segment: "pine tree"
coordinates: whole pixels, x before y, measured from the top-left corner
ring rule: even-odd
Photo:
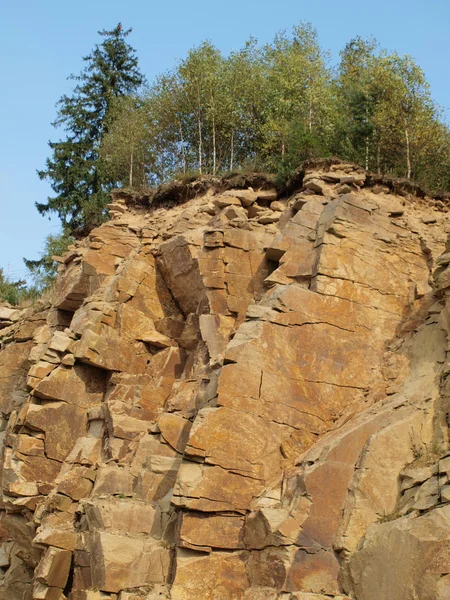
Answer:
[[[76,241],[69,234],[62,232],[62,233],[48,236],[45,241],[43,250],[39,259],[35,260],[23,259],[28,271],[28,278],[33,281],[33,286],[31,289],[37,294],[41,294],[53,285],[57,275],[57,271],[59,263],[54,260],[54,256],[60,256],[66,252],[69,245]]]
[[[105,38],[101,44],[97,44],[91,53],[82,59],[86,64],[80,75],[70,75],[69,79],[78,82],[71,96],[64,95],[59,101],[57,117],[53,125],[64,129],[67,135],[65,139],[57,142],[48,142],[52,152],[51,158],[47,159],[46,168],[38,172],[39,178],[49,180],[56,195],[43,203],[36,204],[38,210],[41,214],[56,213],[61,220],[64,231],[76,236],[82,235],[102,221],[109,191],[114,185],[111,174],[101,170],[98,158],[99,151],[103,137],[106,132],[110,108],[115,98],[135,93],[144,83],[144,78],[140,71],[134,49],[125,41],[131,30],[124,30],[120,23],[111,31],[100,31],[99,35]]]

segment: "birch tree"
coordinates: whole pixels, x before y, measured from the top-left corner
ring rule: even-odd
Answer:
[[[116,100],[112,107],[109,118],[110,122],[108,130],[103,139],[100,151],[100,159],[103,172],[108,173],[111,178],[118,183],[132,188],[145,187],[147,183],[146,172],[152,162],[152,153],[151,149],[152,143],[149,128],[148,116],[144,102],[137,97],[130,96]]]

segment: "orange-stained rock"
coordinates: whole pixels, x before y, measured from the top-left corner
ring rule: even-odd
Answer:
[[[195,312],[199,303],[204,302],[206,290],[199,271],[198,263],[195,256],[195,248],[189,245],[184,238],[180,236],[160,246],[160,255],[157,263],[169,288],[180,306],[184,314]]]
[[[112,328],[104,325],[99,333],[87,329],[79,341],[74,343],[73,348],[75,358],[90,365],[111,371],[120,371],[125,370],[131,373],[139,374],[144,372],[147,364],[147,358],[145,349],[137,343],[134,344],[121,338],[119,334]]]
[[[71,368],[61,366],[54,370],[46,377],[39,382],[34,389],[35,395],[45,400],[59,400],[85,408],[88,408],[102,401],[105,390],[105,375],[104,371],[85,365],[76,365]]]
[[[87,428],[87,419],[85,410],[77,406],[63,402],[52,402],[43,405],[29,404],[25,419],[25,425],[29,427],[33,430],[44,432],[45,436],[45,441],[44,441],[46,456],[51,459],[63,461],[75,445],[77,439],[85,435]]]
[[[311,553],[301,549],[296,553],[293,564],[289,573],[289,580],[287,588],[292,591],[300,589],[306,592],[333,595],[338,595],[340,590],[337,581],[339,569],[339,563],[333,552],[319,550],[315,553]]]
[[[275,470],[281,459],[279,451],[280,441],[288,435],[279,426],[251,414],[240,413],[235,410],[225,407],[215,409],[205,409],[199,414],[198,421],[190,436],[186,450],[187,455],[204,457],[206,463],[219,465],[224,469],[232,469],[240,474],[263,479],[264,467],[267,461]]]
[[[164,439],[169,445],[180,453],[184,452],[189,435],[190,430],[192,426],[191,422],[175,414],[169,413],[163,413],[158,420],[158,426]]]
[[[31,365],[29,364],[28,359],[33,342],[27,342],[23,343],[9,344],[0,352],[0,409],[2,413],[8,414],[15,408],[20,408],[24,402],[26,395],[24,391],[27,372]]]
[[[4,461],[3,486],[5,491],[24,496],[37,495],[37,491],[30,491],[39,489],[37,485],[41,483],[48,484],[53,483],[59,472],[62,464],[59,461],[50,459],[45,456],[32,456],[15,454],[8,447],[5,451]]]
[[[263,483],[259,480],[236,474],[219,467],[203,467],[197,463],[183,462],[179,471],[173,493],[172,502],[177,506],[185,507],[191,510],[196,510],[206,512],[229,511],[244,511],[250,509],[253,499],[263,491],[264,487]]]
[[[52,547],[49,547],[39,564],[36,571],[36,580],[50,587],[64,588],[68,578],[72,554],[70,551],[65,550]]]
[[[114,535],[107,533],[97,532],[92,534],[90,543],[91,559],[92,583],[94,589],[101,589],[107,592],[118,592],[124,589],[135,588],[153,583],[164,583],[168,575],[169,563],[169,551],[165,548],[149,541],[145,541],[141,538],[132,538],[121,535]]]
[[[77,534],[68,530],[64,531],[51,527],[45,527],[45,526],[39,530],[33,541],[35,544],[47,546],[51,546],[62,549],[73,551],[75,548],[77,541]]]
[[[235,549],[243,547],[242,532],[244,521],[243,517],[210,515],[199,513],[189,513],[183,514],[179,537],[181,546],[203,549]]]
[[[57,487],[58,492],[69,497],[74,501],[78,501],[88,496],[93,488],[93,481],[95,480],[96,474],[92,469],[75,465],[66,473],[59,478],[60,480]]]
[[[250,553],[248,563],[248,570],[250,582],[254,586],[270,588],[280,591],[285,589],[285,584],[288,571],[295,549],[291,547],[287,547],[273,548],[269,547],[260,551],[254,551]]]
[[[231,600],[242,597],[249,585],[245,562],[246,553],[214,553],[205,557],[191,551],[179,549],[177,553],[177,569],[175,579],[171,591],[171,600],[192,600],[200,598],[204,600],[214,600],[218,598],[225,600]]]
[[[270,176],[244,175],[177,182],[149,192],[115,191],[109,220],[58,258],[60,272],[55,295],[23,310],[0,305],[0,406],[1,410],[0,595],[0,600],[257,600],[406,600],[449,600],[448,507],[450,500],[449,398],[450,254],[447,250],[450,225],[445,200],[431,199],[410,182],[382,180],[351,164],[331,159],[306,163],[295,175],[292,195],[278,199]]]
[[[162,533],[162,529],[161,516],[160,512],[147,503],[121,498],[105,500],[98,499],[92,502],[86,501],[84,507],[90,531],[103,530],[116,533],[121,533],[126,535],[141,534]]]
[[[116,495],[131,496],[133,493],[133,489],[135,482],[135,477],[127,470],[119,467],[113,464],[112,466],[106,466],[101,468],[97,471],[97,475],[93,493],[94,496],[107,494],[108,495]]]

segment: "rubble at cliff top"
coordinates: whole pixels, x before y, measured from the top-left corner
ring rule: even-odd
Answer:
[[[24,310],[0,306],[0,401],[3,447],[1,474],[3,495],[0,510],[0,600],[447,600],[450,596],[450,472],[449,419],[450,217],[447,203],[410,188],[377,181],[362,169],[337,161],[308,162],[290,193],[281,197],[270,178],[257,177],[233,183],[181,184],[148,197],[116,191],[109,208],[111,219],[59,258],[60,272],[53,300]]]

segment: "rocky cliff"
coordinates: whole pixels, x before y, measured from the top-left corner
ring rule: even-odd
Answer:
[[[21,311],[0,307],[0,401],[3,437],[0,572],[0,600],[345,600],[442,600],[450,598],[450,362],[450,253],[445,253],[450,221],[447,205],[406,183],[378,181],[353,165],[326,160],[305,166],[288,196],[280,198],[269,178],[259,177],[168,186],[152,198],[117,192],[110,207],[111,219],[63,256],[53,303]]]

